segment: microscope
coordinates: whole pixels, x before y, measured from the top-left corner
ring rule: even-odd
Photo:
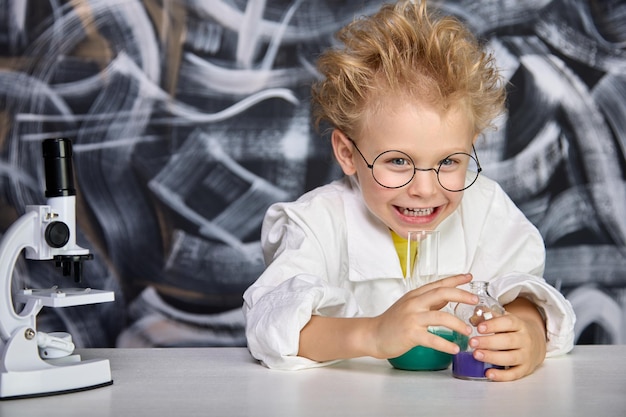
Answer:
[[[64,276],[73,275],[75,284],[81,281],[82,262],[93,258],[89,251],[76,244],[75,191],[73,173],[71,140],[63,138],[45,139],[42,144],[44,161],[47,205],[30,205],[26,207],[26,212],[11,225],[2,238],[0,251],[0,400],[43,396],[84,390],[113,384],[109,361],[105,359],[82,360],[80,355],[74,353],[74,346],[70,334],[63,332],[45,333],[37,330],[36,317],[43,307],[58,308],[114,301],[114,292],[88,288],[60,288],[56,286],[46,289],[22,289],[13,294],[11,284],[13,271],[22,249],[27,260],[52,260],[61,268]],[[15,306],[22,306],[18,313]]]

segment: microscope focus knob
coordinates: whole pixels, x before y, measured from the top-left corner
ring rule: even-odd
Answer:
[[[56,221],[51,223],[46,227],[45,232],[45,239],[48,245],[54,248],[61,248],[67,244],[69,240],[70,236],[70,229],[64,222]]]

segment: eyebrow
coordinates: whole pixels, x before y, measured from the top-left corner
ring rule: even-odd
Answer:
[[[473,151],[475,154],[474,145],[473,145],[468,149],[449,149],[445,151],[439,152],[438,151],[437,155],[441,155],[436,158],[441,160],[448,156],[459,153],[463,153],[471,155]],[[399,149],[392,149],[386,150],[396,150],[404,153],[410,156],[414,160],[418,159],[413,156],[413,152],[409,152],[405,150]],[[416,156],[420,156],[418,153]],[[421,155],[423,156],[423,152]]]
[[[416,159],[411,151],[410,152],[401,148],[386,147],[381,150],[373,150],[374,155],[371,156],[372,159],[376,158],[382,154],[389,151],[398,151],[408,155],[415,163]],[[437,158],[440,162],[442,160],[446,157],[452,155],[456,153],[465,153],[471,155],[473,154],[476,155],[474,144],[473,143],[469,149],[463,149],[449,150],[445,153],[441,152],[442,156]],[[358,145],[355,140],[349,135],[345,134],[346,138],[350,141],[356,146]],[[360,148],[357,147],[357,151],[360,153],[363,158],[366,158],[361,152]]]

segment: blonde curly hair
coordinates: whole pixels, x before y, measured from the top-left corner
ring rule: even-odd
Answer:
[[[494,118],[504,110],[505,86],[496,68],[493,56],[485,52],[475,37],[463,24],[453,17],[440,15],[428,8],[425,0],[415,0],[383,5],[376,14],[356,19],[338,32],[336,36],[343,46],[327,50],[318,58],[317,67],[323,78],[312,86],[312,101],[314,122],[317,127],[326,122],[350,136],[358,133],[372,112],[384,111],[384,99],[398,97],[436,106],[443,110],[459,104],[465,106],[473,123],[476,134],[491,126]]]

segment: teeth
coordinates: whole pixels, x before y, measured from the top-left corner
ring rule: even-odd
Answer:
[[[427,216],[433,213],[434,209],[432,208],[406,208],[403,210],[403,214],[407,216]]]

